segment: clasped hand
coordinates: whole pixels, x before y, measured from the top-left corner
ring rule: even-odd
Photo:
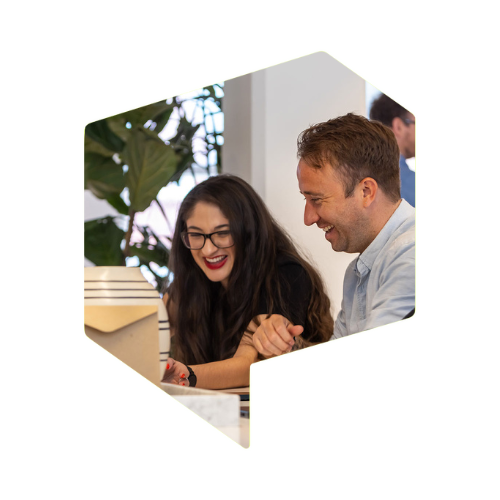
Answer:
[[[189,386],[188,375],[189,377],[189,371],[186,365],[173,359],[174,358],[168,358],[165,373],[163,377],[162,382],[180,385]]]
[[[277,314],[272,314],[269,318],[262,320],[260,325],[253,335],[253,342],[255,349],[265,357],[271,357],[280,355],[291,351],[295,343],[294,337],[298,336],[303,332],[304,328],[299,325],[294,325],[286,318]]]

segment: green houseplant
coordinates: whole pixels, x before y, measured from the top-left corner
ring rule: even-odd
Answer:
[[[128,257],[137,257],[140,266],[145,266],[154,276],[158,290],[162,289],[166,277],[157,273],[158,266],[168,266],[169,250],[151,228],[136,223],[136,214],[145,210],[152,204],[156,204],[168,222],[168,217],[158,198],[159,191],[170,182],[178,182],[184,172],[192,168],[195,162],[193,144],[195,138],[203,143],[202,154],[208,156],[214,150],[216,170],[221,172],[221,158],[222,130],[217,131],[214,122],[214,114],[221,113],[222,85],[215,85],[201,89],[194,97],[188,97],[201,119],[195,120],[196,112],[188,120],[185,108],[186,98],[182,96],[152,104],[88,124],[85,129],[85,163],[84,188],[90,190],[97,198],[105,200],[119,212],[120,217],[104,217],[85,222],[84,256],[95,265],[104,266],[125,265]],[[176,133],[166,141],[160,135],[168,124]],[[131,242],[133,230],[142,236],[142,241]]]

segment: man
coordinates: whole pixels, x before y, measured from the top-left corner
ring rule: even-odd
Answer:
[[[415,157],[415,116],[383,93],[378,98],[373,101],[370,111],[370,119],[378,121],[391,128],[395,135],[400,151],[400,161],[399,159],[401,182],[401,194],[402,198],[415,207],[415,172],[409,169],[406,159]]]
[[[399,166],[399,149],[394,133],[381,123],[353,114],[349,114],[313,126],[301,133],[298,140],[298,159],[297,175],[300,191],[305,197],[304,223],[309,226],[315,224],[325,233],[325,237],[334,251],[360,254],[347,268],[344,279],[342,307],[336,320],[332,338],[338,338],[400,320],[413,314],[415,297],[414,256],[415,238],[415,209],[400,196]],[[294,338],[303,331],[302,325],[292,325],[288,319],[278,315],[273,315],[261,323],[253,336],[254,346],[265,358],[287,352],[294,343]]]

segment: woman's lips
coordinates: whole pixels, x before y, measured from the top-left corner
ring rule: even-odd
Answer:
[[[204,258],[205,263],[208,268],[212,270],[221,268],[226,262],[227,260],[227,256],[223,256],[222,260],[213,261],[213,259],[217,259],[217,257],[214,257],[210,263],[207,259],[208,258]],[[222,256],[217,256],[220,257]]]

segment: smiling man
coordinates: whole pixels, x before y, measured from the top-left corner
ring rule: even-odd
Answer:
[[[332,338],[338,338],[401,320],[413,314],[415,302],[415,209],[400,196],[399,147],[393,132],[381,123],[353,114],[348,114],[313,126],[301,133],[298,139],[298,159],[297,175],[300,191],[305,197],[304,223],[309,226],[314,225],[325,232],[325,238],[336,252],[359,253],[347,268],[344,279],[342,306],[336,321]],[[279,338],[290,344],[297,331],[288,319],[274,314],[262,323],[254,336],[264,348],[263,355],[275,354]]]

